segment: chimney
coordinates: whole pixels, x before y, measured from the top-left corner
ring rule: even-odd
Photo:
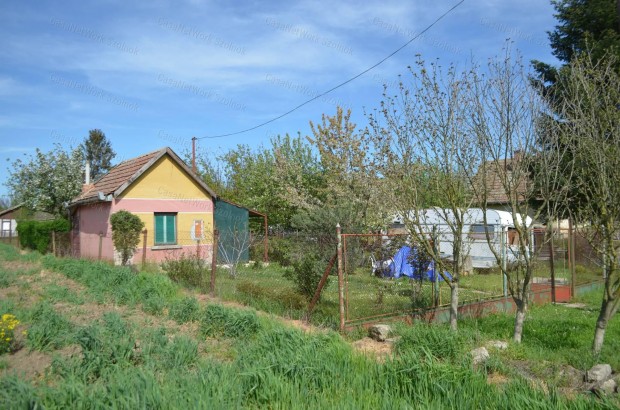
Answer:
[[[90,184],[90,162],[86,161],[85,172],[85,182],[82,187],[82,193],[85,193],[94,188],[94,184]]]
[[[513,160],[518,161],[520,161],[522,159],[523,155],[523,151],[519,149],[517,150],[515,150],[513,156]]]

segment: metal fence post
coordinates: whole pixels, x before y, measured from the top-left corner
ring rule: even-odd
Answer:
[[[339,222],[336,227],[337,241],[338,275],[339,302],[340,326],[340,330],[343,331],[345,324],[345,317],[344,294],[344,288],[343,265],[342,242],[341,228]]]
[[[102,247],[103,233],[101,232],[99,233],[98,256],[98,260],[101,260],[102,256]]]
[[[507,272],[506,274],[507,266],[507,231],[502,230],[500,234],[500,250],[501,258],[503,286],[503,294],[506,299],[508,296]]]
[[[569,240],[568,238],[569,246],[569,266],[571,277],[571,297],[575,297],[576,287],[576,280],[575,257],[575,238],[572,218],[569,218]]]
[[[551,277],[551,299],[552,303],[556,303],[556,291],[555,270],[554,259],[555,257],[553,239],[553,230],[551,229],[549,241],[549,265]]]
[[[438,276],[439,274],[437,271],[438,267],[436,262],[434,268],[434,273],[433,294],[433,303],[434,307],[438,307],[440,305],[439,284]],[[432,243],[433,253],[438,256],[438,240],[437,225],[433,225],[432,230],[432,238],[431,236]],[[420,276],[423,274],[419,272]]]
[[[56,240],[55,231],[52,231],[52,252],[55,257],[56,255]]]
[[[146,263],[146,259],[147,243],[147,229],[144,229],[143,232],[143,243],[142,262],[143,269]]]

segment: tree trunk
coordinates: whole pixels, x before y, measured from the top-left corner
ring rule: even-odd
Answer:
[[[614,305],[613,301],[608,300],[607,295],[603,299],[600,312],[596,324],[593,345],[593,354],[600,354],[603,345],[607,324],[609,320],[613,314],[613,310]]]
[[[457,280],[452,283],[451,289],[450,312],[450,329],[453,331],[457,331],[458,307],[458,297],[459,285]]]
[[[516,311],[515,324],[513,338],[514,342],[521,343],[524,323],[526,312],[526,308],[527,306],[525,302],[521,300],[515,301],[517,309]]]

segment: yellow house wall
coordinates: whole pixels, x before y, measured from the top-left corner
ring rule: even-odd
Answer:
[[[120,198],[146,199],[153,199],[157,198],[185,200],[192,199],[211,199],[209,195],[172,160],[166,155],[165,155],[126,189]]]
[[[177,245],[185,246],[196,245],[196,241],[191,238],[191,231],[195,220],[204,220],[202,245],[213,244],[213,201],[210,195],[198,184],[180,167],[166,155],[159,160],[148,170],[135,181],[118,197],[115,208],[120,209],[125,209],[140,217],[147,230],[147,247],[153,247],[155,238],[154,219],[155,212],[168,212],[177,213],[176,228]],[[143,235],[140,235],[139,250],[143,247]]]

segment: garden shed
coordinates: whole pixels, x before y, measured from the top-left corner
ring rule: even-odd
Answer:
[[[218,230],[218,263],[245,262],[249,262],[249,249],[253,242],[250,230],[250,217],[261,218],[264,229],[263,246],[264,250],[263,255],[263,261],[267,263],[267,240],[267,216],[257,211],[249,209],[229,201],[217,198],[215,202],[215,208],[214,217],[216,229]]]

